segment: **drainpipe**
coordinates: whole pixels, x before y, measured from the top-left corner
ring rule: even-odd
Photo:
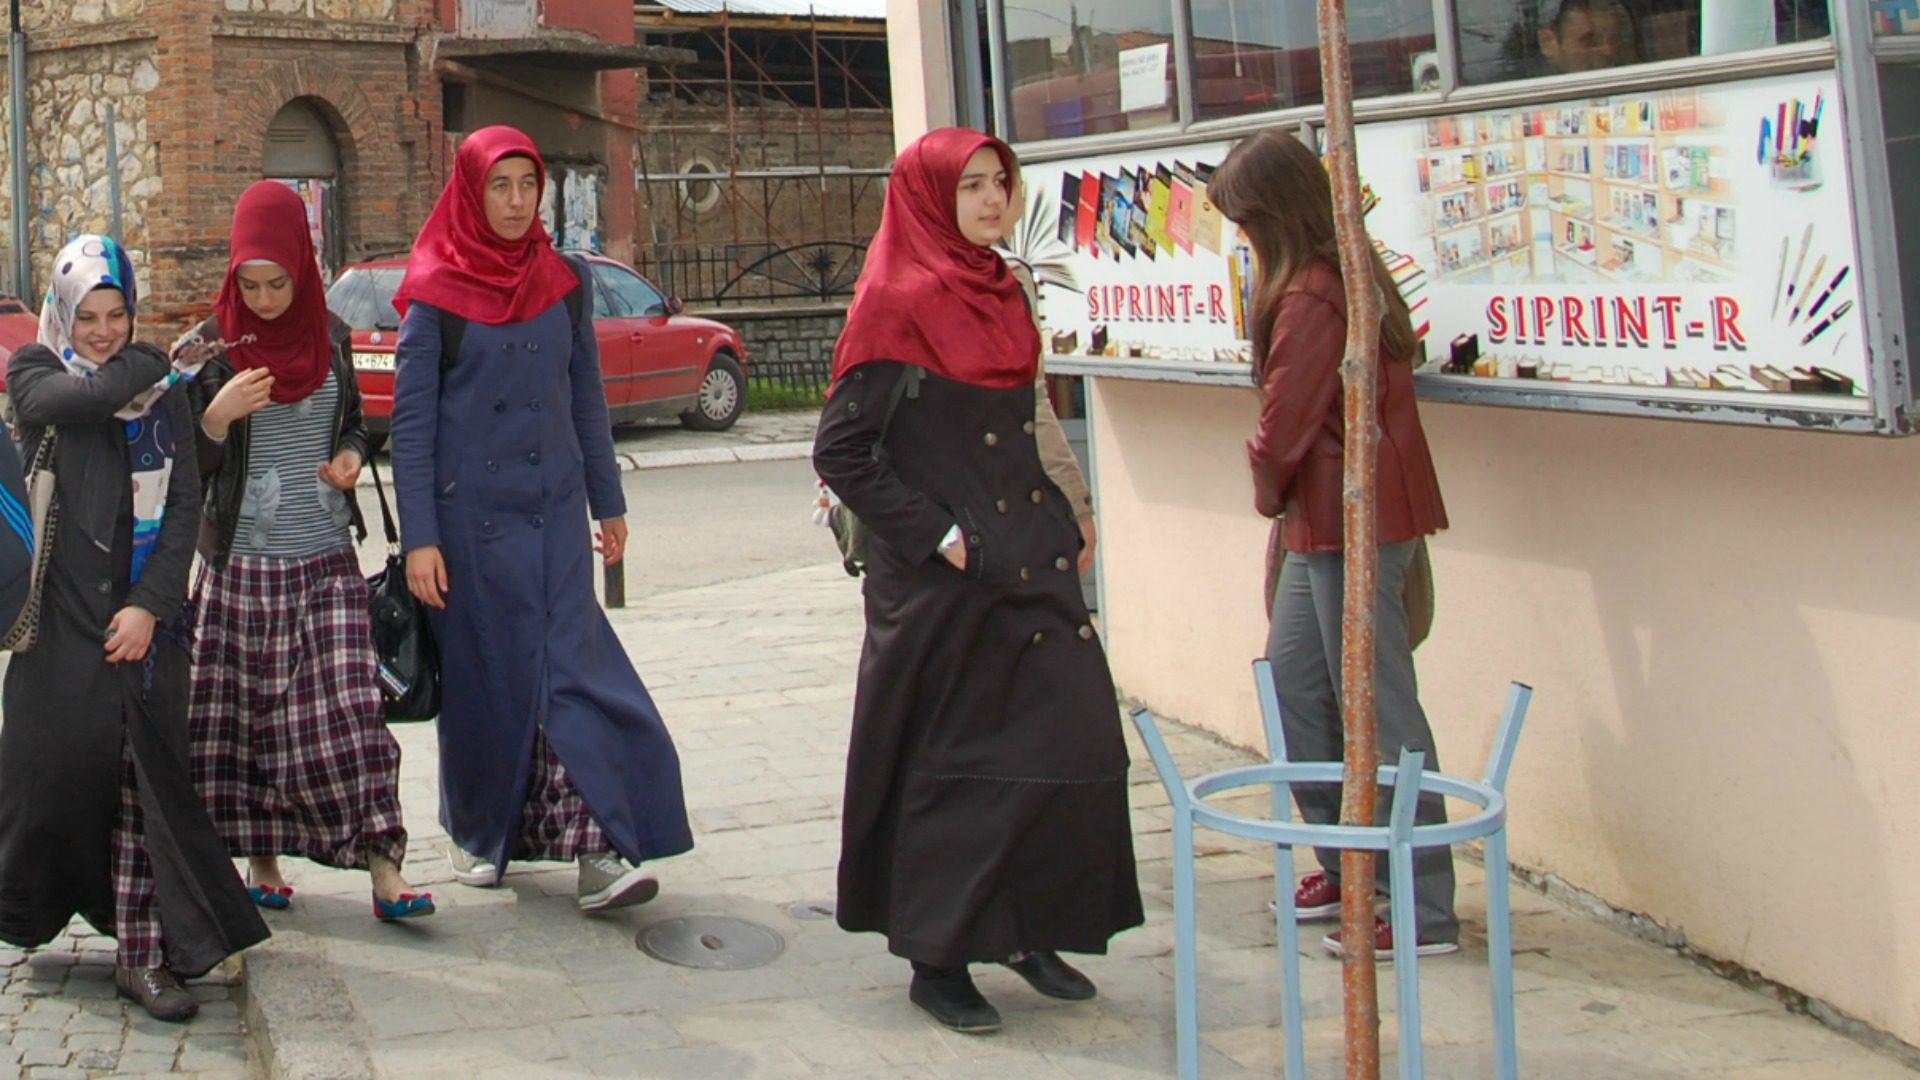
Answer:
[[[20,0],[10,0],[10,34],[9,39],[10,155],[12,163],[12,217],[13,290],[21,300],[31,304],[31,260],[28,248],[28,212],[29,188],[27,170],[27,146],[26,39],[21,25]]]

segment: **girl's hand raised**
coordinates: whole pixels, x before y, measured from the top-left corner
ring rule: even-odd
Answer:
[[[208,406],[202,419],[202,428],[208,436],[216,440],[225,439],[233,422],[257,412],[269,403],[273,379],[269,370],[262,367],[240,372],[226,382]]]

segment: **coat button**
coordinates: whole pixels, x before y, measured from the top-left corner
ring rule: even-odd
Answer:
[[[503,399],[497,399],[493,404],[493,410],[497,413],[501,413],[505,411],[507,407],[507,402]]]
[[[511,352],[513,348],[513,343],[507,342],[502,344],[503,351]]]
[[[1041,644],[1044,636],[1042,632],[1035,632],[1032,636],[1031,640],[1032,644],[1037,645]]]
[[[1030,501],[1034,504],[1039,505],[1043,500],[1043,492],[1039,489],[1033,489],[1030,493]]]
[[[1083,640],[1091,640],[1094,636],[1094,632],[1090,625],[1082,625],[1077,632],[1078,636]]]
[[[488,460],[485,465],[486,470],[490,473],[498,473],[498,465],[496,461]]]
[[[1069,570],[1072,564],[1066,557],[1060,557],[1055,560],[1054,565],[1056,569],[1063,572]]]
[[[534,515],[531,519],[532,526],[537,529],[543,528],[544,524],[544,518],[540,515]]]
[[[849,401],[847,410],[850,415],[857,415],[859,411],[859,401]]]
[[[1003,515],[1009,511],[1009,505],[1006,499],[998,499],[995,503],[996,510]]]
[[[482,522],[481,529],[484,534],[488,535],[492,535],[495,531],[494,523],[489,520]]]
[[[862,380],[864,376],[863,372],[857,369],[852,374],[853,380],[858,381]]]
[[[543,409],[543,400],[536,399],[528,403],[528,407],[531,411],[538,412]]]
[[[540,348],[540,345],[538,341],[531,341],[527,343],[527,351],[532,352],[538,352]]]
[[[982,539],[978,534],[969,535],[969,542],[971,546],[978,547],[982,543]]]
[[[1023,432],[1029,435],[1035,434],[1036,429],[1036,424],[1032,421],[1026,421],[1022,426]]]
[[[1022,581],[1030,581],[1032,576],[1030,568],[1023,567],[1019,569],[1019,576]]]
[[[997,446],[999,439],[996,433],[989,432],[984,435],[983,440],[984,444],[989,447]]]
[[[112,581],[103,579],[97,585],[97,590],[103,594],[109,594],[112,590]]]
[[[540,464],[540,454],[536,451],[527,454],[526,458],[528,465],[537,466]]]

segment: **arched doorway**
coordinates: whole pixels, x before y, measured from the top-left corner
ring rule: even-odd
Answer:
[[[261,173],[265,178],[284,182],[302,196],[308,207],[308,218],[324,276],[328,281],[344,262],[345,232],[339,148],[329,123],[313,104],[297,99],[283,107],[268,125]]]

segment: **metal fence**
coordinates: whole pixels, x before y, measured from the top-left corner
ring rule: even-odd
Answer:
[[[865,259],[865,241],[823,240],[783,247],[766,244],[660,244],[641,253],[638,267],[669,293],[689,303],[719,307],[806,302],[827,303],[850,298]]]

